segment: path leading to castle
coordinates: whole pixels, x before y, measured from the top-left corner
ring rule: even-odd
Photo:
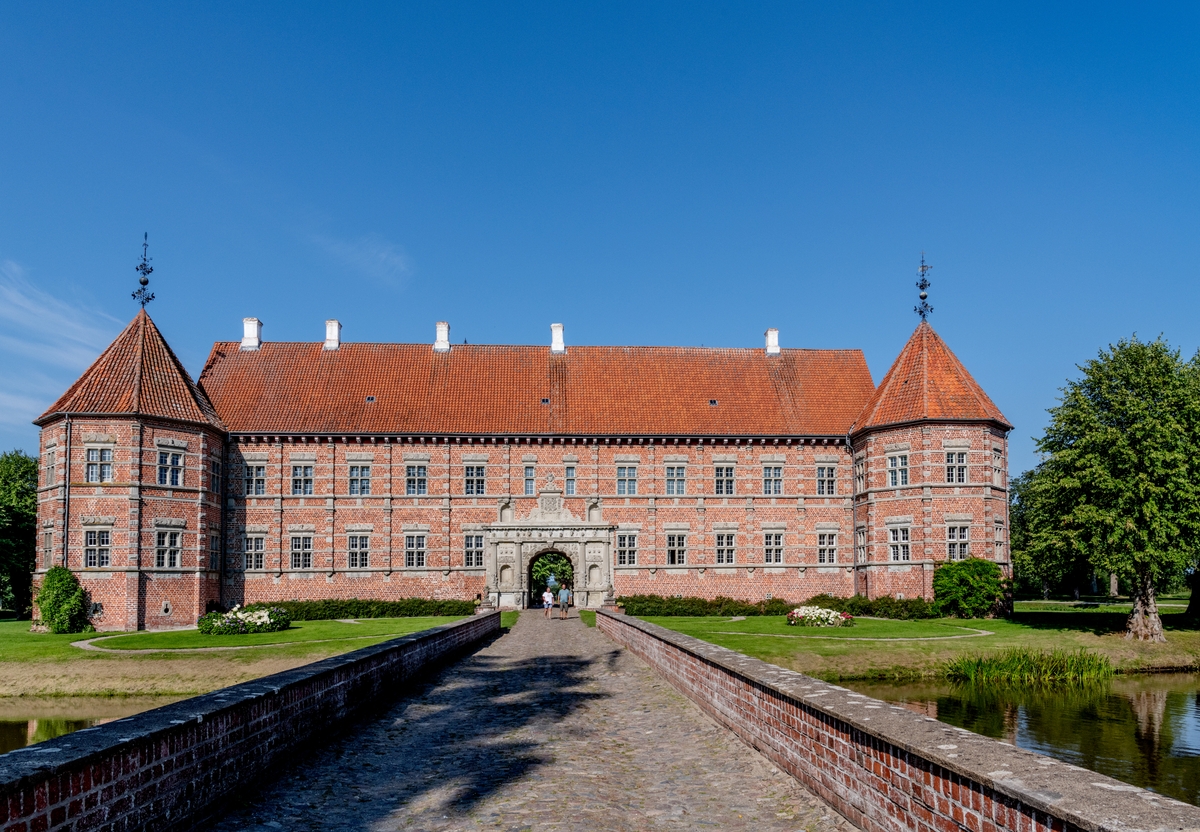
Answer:
[[[855,829],[796,782],[714,722],[635,657],[577,618],[545,620],[540,611],[525,611],[509,633],[439,673],[430,683],[401,699],[383,715],[363,723],[304,760],[289,767],[214,825],[216,830],[414,830],[626,830],[693,829],[830,832]]]

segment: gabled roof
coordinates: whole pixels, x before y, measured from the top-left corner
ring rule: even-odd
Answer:
[[[922,320],[854,424],[853,430],[855,434],[877,427],[921,421],[991,421],[1006,429],[1011,428],[1004,416],[945,343],[927,322]]]
[[[224,426],[203,391],[194,383],[143,307],[138,314],[89,368],[34,424],[42,424],[59,414],[141,415],[211,425],[223,430]]]
[[[746,436],[843,436],[875,388],[860,350],[784,350],[776,356],[759,349],[570,346],[565,353],[553,354],[548,347],[456,345],[447,352],[434,352],[428,344],[349,343],[328,351],[319,343],[263,343],[258,351],[240,350],[237,342],[216,343],[199,382],[231,432],[294,434],[374,433],[379,434],[677,436],[741,435]]]

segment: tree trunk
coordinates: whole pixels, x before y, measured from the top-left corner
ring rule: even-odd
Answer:
[[[1047,581],[1043,580],[1042,583],[1042,595],[1044,600],[1049,600],[1050,589],[1049,585]]]
[[[1188,577],[1188,583],[1191,589],[1191,594],[1188,606],[1185,614],[1190,618],[1200,618],[1200,568],[1196,568]]]
[[[1117,574],[1114,572],[1109,575],[1109,594],[1110,598],[1117,598],[1119,595],[1119,583]]]
[[[1161,620],[1157,609],[1155,588],[1148,576],[1137,575],[1131,587],[1133,599],[1133,610],[1128,620],[1126,638],[1159,643],[1166,643]]]

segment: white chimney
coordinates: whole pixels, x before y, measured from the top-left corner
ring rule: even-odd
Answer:
[[[262,323],[259,319],[252,317],[243,318],[243,323],[244,329],[240,349],[253,351],[259,349],[261,345]]]
[[[326,330],[324,348],[326,350],[337,350],[340,346],[340,339],[341,325],[338,320],[332,319],[326,321]]]
[[[551,323],[552,340],[551,353],[565,353],[566,349],[564,341],[564,328],[562,323]]]
[[[765,333],[765,350],[768,355],[775,355],[780,354],[779,335],[778,329],[774,328],[769,328]]]
[[[435,352],[448,352],[450,348],[449,336],[450,326],[447,322],[436,322],[436,339],[433,348]]]

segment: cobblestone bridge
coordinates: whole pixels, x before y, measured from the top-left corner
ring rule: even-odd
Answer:
[[[653,829],[788,830],[852,830],[848,823],[794,781],[713,722],[634,657],[573,617],[565,621],[544,619],[540,611],[526,611],[511,631],[442,672],[377,718],[362,723],[321,750],[288,768],[228,812],[213,828],[220,830],[534,830],[642,830]]]

